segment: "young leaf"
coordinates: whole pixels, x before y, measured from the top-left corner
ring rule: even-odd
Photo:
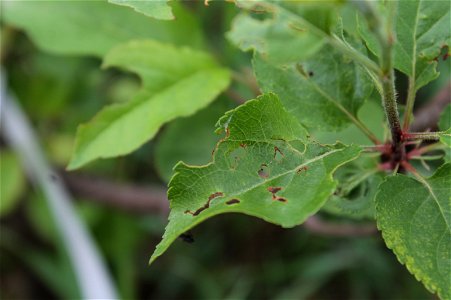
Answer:
[[[105,1],[6,1],[1,3],[3,10],[2,17],[7,24],[24,29],[40,49],[56,54],[67,55],[88,55],[103,56],[116,45],[120,44],[132,39],[152,38],[164,42],[169,42],[179,45],[187,45],[200,48],[203,42],[201,33],[196,20],[180,5],[173,5],[177,20],[171,21],[159,21],[151,19],[143,15],[137,14],[128,8],[110,4]]]
[[[174,168],[175,174],[169,185],[168,197],[171,203],[171,211],[163,239],[151,257],[151,262],[164,253],[169,246],[179,235],[212,216],[224,213],[237,212],[255,216],[284,227],[292,227],[302,223],[308,217],[318,211],[337,186],[332,176],[337,167],[356,158],[360,152],[360,148],[356,146],[347,146],[340,144],[326,146],[309,142],[306,131],[295,118],[286,111],[274,94],[265,94],[225,114],[217,123],[218,131],[226,131],[226,136],[217,145],[212,162],[204,166],[189,166],[181,162]]]
[[[110,3],[132,7],[136,11],[145,15],[156,19],[167,20],[173,20],[174,18],[171,7],[168,5],[167,1],[161,0],[156,1],[152,0],[121,0],[108,0]]]
[[[376,196],[376,215],[378,226],[382,233],[387,246],[394,251],[400,262],[406,265],[409,271],[432,292],[437,292],[441,299],[451,299],[450,279],[451,275],[451,189],[451,164],[445,164],[431,177],[422,182],[403,175],[390,176],[380,185],[378,194]]]
[[[396,42],[394,46],[394,67],[411,77],[415,80],[415,90],[417,90],[439,76],[436,70],[437,63],[435,60],[440,54],[442,48],[448,45],[448,53],[451,53],[450,45],[451,41],[450,18],[450,13],[451,5],[449,1],[406,0],[397,1],[398,5],[396,19]],[[379,50],[376,39],[366,30],[362,20],[360,20],[361,30],[362,35],[366,41],[369,48],[379,56]]]
[[[79,127],[77,134],[75,150],[68,168],[75,169],[97,158],[104,158],[127,154],[134,150],[153,137],[163,124],[180,116],[187,116],[210,103],[229,83],[229,71],[218,66],[210,55],[205,53],[192,50],[188,48],[179,48],[149,40],[140,40],[121,45],[115,48],[105,57],[104,66],[115,66],[137,73],[142,79],[143,87],[136,97],[128,102],[109,106],[104,109],[90,122]]]
[[[285,107],[303,124],[309,128],[325,131],[338,131],[350,124],[356,117],[358,110],[371,93],[372,89],[372,84],[366,73],[359,65],[335,50],[330,46],[326,46],[312,59],[299,64],[280,67],[274,65],[262,59],[259,55],[254,56],[253,65],[256,76],[260,86],[264,92],[274,92],[278,94]]]

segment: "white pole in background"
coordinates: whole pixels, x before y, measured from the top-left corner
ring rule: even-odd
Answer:
[[[0,73],[0,129],[6,141],[14,150],[20,158],[24,167],[33,181],[42,189],[64,244],[73,267],[83,299],[118,299],[113,282],[101,256],[93,240],[84,224],[77,215],[72,204],[72,199],[57,174],[52,169],[46,159],[29,122],[26,116],[13,96],[7,93],[5,82],[4,73]]]

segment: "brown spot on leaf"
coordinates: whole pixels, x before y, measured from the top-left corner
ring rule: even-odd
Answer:
[[[274,200],[285,203],[287,202],[287,199],[282,197],[276,197]]]
[[[240,200],[238,199],[231,199],[230,201],[229,199],[226,203],[227,205],[231,205],[240,203]]]
[[[225,195],[221,192],[215,192],[210,195],[207,201],[204,205],[193,212],[191,210],[187,210],[186,209],[185,214],[190,214],[194,216],[196,216],[200,214],[201,212],[210,207],[210,204],[213,199],[224,196]]]
[[[296,174],[299,174],[303,172],[306,173],[308,169],[308,168],[307,166],[303,166],[299,168],[296,172]]]
[[[268,191],[273,194],[275,194],[281,190],[283,189],[280,187],[268,187]]]
[[[287,199],[276,195],[276,193],[277,193],[282,190],[282,187],[268,187],[268,190],[271,194],[272,192],[272,200],[281,202],[286,203],[287,201]]]
[[[208,203],[212,200],[217,197],[219,197],[225,195],[221,192],[217,192],[213,193],[209,196],[208,201]]]

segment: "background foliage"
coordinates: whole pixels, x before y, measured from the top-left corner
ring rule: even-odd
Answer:
[[[32,122],[50,161],[60,171],[76,197],[77,213],[88,225],[106,260],[122,298],[176,299],[180,298],[361,299],[435,299],[400,263],[377,234],[361,237],[333,237],[315,233],[306,225],[287,230],[252,217],[235,214],[226,214],[207,221],[192,231],[195,241],[191,244],[177,239],[166,254],[148,268],[149,255],[160,240],[166,224],[166,209],[133,210],[125,205],[99,201],[99,194],[86,192],[86,184],[80,186],[80,178],[101,179],[118,186],[127,184],[162,187],[169,182],[173,167],[179,160],[195,165],[209,163],[216,142],[222,137],[214,133],[215,122],[227,111],[259,94],[258,83],[264,92],[283,86],[278,92],[283,105],[298,118],[303,118],[306,126],[320,142],[335,142],[338,132],[342,142],[368,144],[369,140],[356,129],[329,98],[362,120],[381,140],[388,134],[381,124],[384,118],[377,93],[369,84],[371,80],[357,64],[350,62],[337,79],[334,63],[347,59],[326,43],[323,35],[299,34],[274,38],[274,32],[283,31],[293,16],[282,14],[270,23],[261,16],[251,18],[231,3],[212,2],[207,6],[200,2],[156,2],[154,6],[141,6],[138,1],[88,1],[2,2],[1,29],[2,40],[1,59],[10,90],[15,94]],[[1,298],[79,298],[80,294],[67,256],[41,192],[28,181],[22,165],[3,139],[1,145],[1,235],[0,244]],[[343,187],[354,200],[345,212],[355,218],[354,210],[363,211],[363,219],[354,220],[337,216],[334,212],[344,209],[330,200],[320,216],[324,220],[341,224],[366,225],[373,212],[372,207],[359,207],[359,191],[353,188],[352,173],[372,168],[366,160],[358,160],[335,176],[349,179]],[[439,78],[428,85],[424,85],[438,74],[418,61],[415,65],[417,72],[418,108],[449,84],[450,60],[438,59]],[[296,110],[296,103],[282,102],[307,93],[313,96],[303,99],[303,105],[324,104],[329,109],[308,115]],[[307,13],[301,16],[314,21],[318,28],[326,32],[338,21],[330,18],[327,5],[320,16]],[[68,173],[63,169],[68,165],[75,167],[99,157],[100,152],[111,151],[110,157],[136,150],[129,155],[110,160],[96,160],[79,171]],[[290,62],[303,58],[303,77],[296,68],[282,71],[272,63]],[[368,36],[367,47],[350,38],[356,48],[370,56],[379,54]],[[423,51],[430,56],[437,54],[421,41],[416,48],[410,46],[409,59]],[[161,109],[160,118],[154,125],[140,115],[146,113],[146,109]],[[405,73],[415,72],[402,58],[395,59],[395,67]],[[345,18],[344,27],[358,35],[357,24],[351,18]],[[407,76],[400,72],[396,75],[398,87],[408,86]],[[270,110],[275,115],[285,113],[276,100]],[[123,118],[116,118],[116,111],[127,112],[127,128],[122,124]],[[274,155],[274,150],[255,147],[259,155]],[[71,157],[74,145],[82,150],[84,157]],[[329,54],[319,61],[311,56],[318,50]],[[289,48],[309,44],[293,56]],[[93,136],[101,136],[102,144],[90,145]],[[233,44],[243,49],[256,49],[257,55],[240,51]],[[394,177],[405,185],[414,184],[404,177]],[[268,38],[269,44],[259,44],[259,37]],[[441,121],[445,128],[449,105]],[[268,53],[268,61],[261,59],[260,52]],[[113,134],[108,134],[108,126],[116,126]],[[375,177],[370,185],[376,186],[381,180]],[[329,75],[320,78],[313,76],[315,72]],[[404,89],[400,89],[399,99],[405,99]],[[393,212],[390,202],[383,208]],[[390,182],[384,183],[391,194]],[[287,121],[281,118],[281,129]]]

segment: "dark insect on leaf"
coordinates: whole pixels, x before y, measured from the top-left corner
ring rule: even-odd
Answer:
[[[179,238],[183,241],[187,243],[193,243],[195,241],[192,233],[188,231],[189,232],[186,232],[180,235]]]

